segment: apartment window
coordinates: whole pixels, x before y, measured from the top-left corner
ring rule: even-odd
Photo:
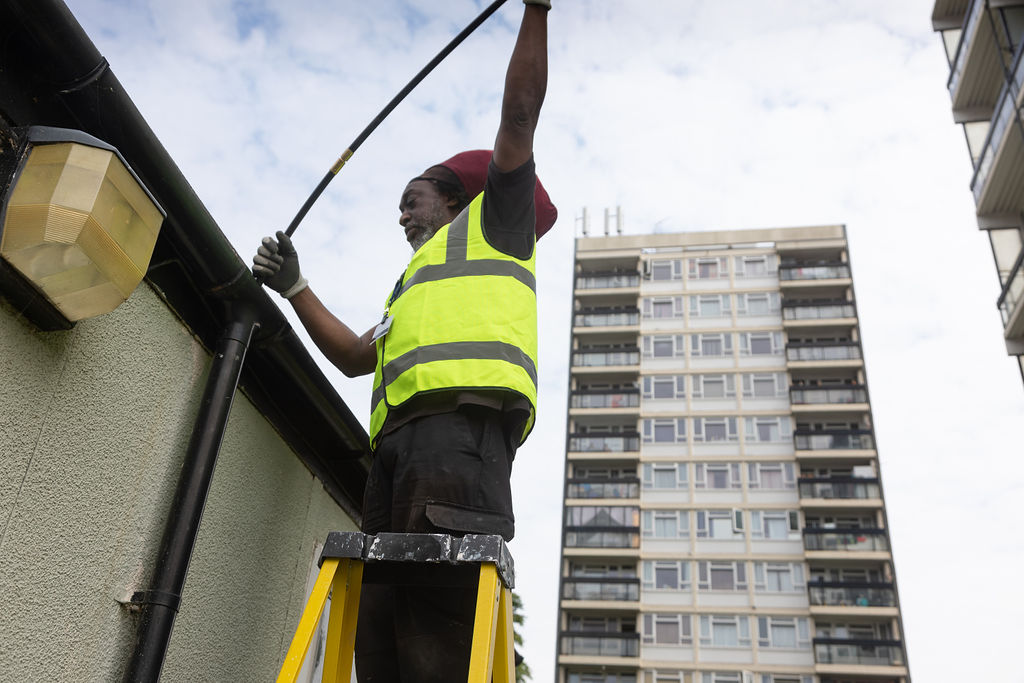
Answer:
[[[685,347],[683,335],[652,335],[642,337],[642,344],[643,356],[646,358],[666,358],[679,357],[683,356]]]
[[[691,355],[702,357],[719,357],[732,354],[732,339],[733,335],[730,333],[712,333],[708,334],[699,334],[691,335]]]
[[[763,254],[761,255],[739,256],[734,258],[734,268],[736,276],[741,278],[746,277],[750,278],[763,277],[775,274],[776,264],[774,255]]]
[[[690,574],[690,561],[682,561],[660,560],[654,561],[648,560],[643,562],[642,569],[642,585],[645,590],[689,590],[691,581]]]
[[[689,538],[689,515],[687,510],[644,510],[642,515],[643,523],[642,531],[645,538],[668,539]]]
[[[720,374],[693,375],[693,397],[710,399],[717,398],[732,398],[736,396],[735,379],[734,375]]]
[[[716,317],[729,316],[731,312],[730,301],[731,297],[727,294],[715,294],[713,295],[698,295],[690,296],[690,313],[691,317],[704,317],[709,318]]]
[[[737,314],[741,316],[764,316],[776,314],[781,310],[780,299],[779,294],[772,292],[752,292],[737,294]]]
[[[648,678],[646,679],[648,683],[690,683],[691,679],[687,672],[675,670],[675,671],[654,670],[648,672]]]
[[[636,675],[632,673],[623,673],[585,672],[568,672],[567,677],[567,683],[637,683]]]
[[[683,302],[682,297],[651,297],[642,299],[642,310],[644,318],[679,318],[683,317]]]
[[[772,398],[784,396],[788,390],[785,373],[745,373],[741,377],[743,396],[747,398]]]
[[[695,468],[695,487],[699,489],[736,489],[741,488],[740,467],[739,463],[696,463]]]
[[[728,259],[724,257],[707,257],[703,258],[693,258],[687,259],[688,263],[688,274],[690,279],[716,279],[728,277]]]
[[[574,562],[570,564],[570,576],[575,577],[623,577],[632,578],[636,577],[636,571],[634,566],[625,564],[583,563],[578,563]]]
[[[789,417],[783,416],[762,416],[745,418],[745,439],[749,442],[758,442],[771,443],[786,442],[792,439],[791,421]]]
[[[806,618],[778,617],[758,617],[758,633],[759,647],[787,649],[808,648],[810,644],[808,621]]]
[[[682,418],[675,419],[669,418],[660,418],[652,419],[642,419],[642,431],[644,443],[686,443],[686,420]]]
[[[684,489],[688,487],[687,476],[687,465],[683,463],[667,463],[661,464],[645,463],[642,468],[643,476],[642,480],[644,489],[659,490],[667,490]]]
[[[696,512],[697,522],[697,537],[715,539],[743,539],[743,518],[742,511],[737,509],[716,509],[714,510],[700,510]]]
[[[701,683],[748,683],[741,680],[741,674],[737,672],[704,672],[701,679]]]
[[[644,644],[676,646],[692,644],[691,623],[691,617],[687,614],[643,614],[643,640]]]
[[[699,417],[694,419],[694,441],[701,442],[722,442],[738,440],[737,425],[737,419],[733,417]]]
[[[780,355],[783,351],[782,334],[779,332],[752,332],[752,333],[739,333],[740,354],[745,356],[762,355]]]
[[[673,260],[658,260],[650,262],[650,279],[658,281],[681,279],[682,277],[681,261],[678,258]]]
[[[759,592],[782,593],[802,593],[806,588],[803,564],[797,563],[754,562],[754,576],[755,590]]]
[[[751,641],[749,620],[746,616],[734,615],[700,615],[700,646],[715,647],[749,647]]]
[[[746,562],[716,561],[700,561],[698,565],[698,588],[703,591],[713,590],[730,591],[747,591]]]
[[[685,388],[685,375],[655,375],[653,376],[644,376],[642,380],[642,394],[644,399],[676,399],[685,398],[686,393]]]
[[[760,538],[772,540],[783,540],[799,533],[799,513],[795,510],[755,510],[751,513],[751,533],[754,538]]]
[[[617,506],[567,506],[566,526],[578,527],[585,526],[608,527],[638,527],[639,510],[635,507]]]
[[[795,468],[792,463],[764,462],[762,463],[748,463],[748,480],[750,489],[771,490],[784,490],[796,488]]]

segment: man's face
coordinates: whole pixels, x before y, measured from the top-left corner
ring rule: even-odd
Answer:
[[[400,213],[399,223],[404,229],[407,240],[415,252],[421,247],[442,227],[450,222],[454,218],[447,197],[440,193],[434,183],[426,180],[413,180],[407,186],[402,196],[399,207]]]

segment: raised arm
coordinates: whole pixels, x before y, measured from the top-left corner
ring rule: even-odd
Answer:
[[[494,147],[493,161],[500,171],[510,171],[519,167],[531,157],[533,150],[533,138],[546,90],[547,78],[547,13],[550,8],[550,0],[523,0],[526,5],[516,44],[511,57],[506,75],[500,123]]]
[[[355,333],[328,310],[310,288],[300,273],[297,254],[288,236],[279,231],[276,238],[265,237],[254,258],[253,272],[267,285],[289,300],[311,338],[324,355],[347,376],[352,377],[368,374],[374,371],[376,364],[375,346],[371,343],[373,328],[361,335]]]

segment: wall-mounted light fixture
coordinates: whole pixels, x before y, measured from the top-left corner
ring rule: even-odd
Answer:
[[[70,323],[112,311],[129,297],[145,275],[165,213],[115,148],[81,131],[35,126],[26,131],[10,178],[0,214],[0,256],[27,281]]]

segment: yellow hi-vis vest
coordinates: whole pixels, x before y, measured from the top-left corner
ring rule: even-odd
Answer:
[[[503,253],[486,242],[481,223],[482,193],[448,225],[441,228],[415,254],[385,306],[383,325],[391,325],[376,341],[377,362],[371,399],[370,440],[375,448],[389,411],[414,397],[436,391],[494,389],[517,393],[528,399],[531,410],[519,442],[524,442],[535,421],[537,400],[537,346],[535,249],[525,261]]]

